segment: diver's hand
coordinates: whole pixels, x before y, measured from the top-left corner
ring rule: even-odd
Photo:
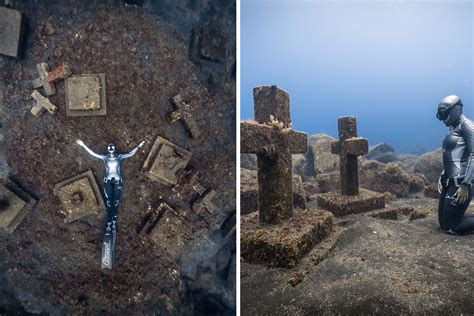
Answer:
[[[463,185],[461,185],[456,192],[455,191],[454,197],[456,197],[455,203],[459,205],[460,205],[466,202],[469,196],[469,190],[467,186]]]
[[[85,145],[82,140],[77,139],[76,142],[77,144],[81,146],[85,146]]]
[[[439,194],[441,194],[443,186],[442,183],[442,178],[440,175],[438,182],[437,187]]]
[[[136,147],[141,148],[145,143],[145,141],[143,141]]]

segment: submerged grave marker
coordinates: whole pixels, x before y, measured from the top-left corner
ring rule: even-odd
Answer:
[[[101,193],[92,172],[89,169],[88,171],[61,182],[55,185],[54,192],[59,198],[66,214],[66,221],[69,223],[80,219],[84,217],[101,211],[105,209],[105,207]]]
[[[32,107],[30,111],[35,117],[39,117],[41,114],[47,110],[50,114],[54,115],[57,111],[57,107],[47,98],[42,95],[36,90],[34,90],[31,95],[33,99],[34,99],[36,104]]]
[[[274,224],[291,217],[293,212],[292,173],[292,155],[307,152],[307,134],[290,129],[291,122],[289,98],[288,94],[275,86],[254,88],[255,116],[256,122],[248,121],[241,122],[241,153],[257,154],[259,205],[260,222]],[[283,129],[276,128],[268,124],[271,116],[283,124]]]
[[[2,7],[0,7],[0,54],[17,58],[18,54],[22,32],[22,17],[21,13],[15,10]]]
[[[192,153],[172,143],[166,139],[158,136],[145,161],[142,169],[145,173],[146,176],[153,180],[157,180],[161,183],[169,186],[177,184],[181,174],[191,158]]]
[[[83,75],[78,75],[70,77],[66,79],[66,116],[101,116],[107,114],[106,101],[106,87],[105,74],[85,74]]]
[[[49,72],[49,66],[45,63],[40,63],[36,65],[36,67],[39,74],[39,78],[33,80],[33,87],[36,89],[43,87],[46,96],[50,96],[56,93],[55,83],[60,80],[69,77],[71,74],[69,67],[65,65],[60,66]]]
[[[293,266],[318,243],[328,235],[332,228],[332,214],[327,212],[307,209],[293,212],[292,163],[292,154],[305,153],[308,147],[306,134],[291,129],[290,105],[288,93],[274,86],[263,86],[254,88],[253,94],[254,98],[255,121],[247,121],[241,122],[241,153],[248,153],[257,154],[259,213],[242,216],[241,231],[241,248],[242,256],[246,262],[255,263],[263,263],[267,265],[289,267]]]
[[[329,192],[317,196],[318,206],[330,211],[337,216],[343,216],[348,214],[365,212],[385,207],[385,199],[383,194],[363,189],[359,189],[358,169],[358,157],[367,154],[368,150],[368,139],[357,137],[357,131],[356,118],[351,116],[337,118],[338,122],[339,140],[331,143],[331,153],[340,155],[340,179],[341,185],[340,192]]]
[[[28,213],[33,209],[37,202],[37,200],[13,181],[8,180],[1,184],[0,185],[0,232],[5,232],[9,234],[12,234]]]
[[[191,137],[196,138],[200,137],[200,131],[193,117],[193,111],[190,105],[184,102],[181,94],[178,94],[170,99],[170,102],[175,106],[175,110],[168,115],[168,119],[170,123],[174,123],[181,119],[185,127],[189,133]]]

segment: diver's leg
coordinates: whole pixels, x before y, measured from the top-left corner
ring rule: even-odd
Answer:
[[[459,212],[463,215],[460,220],[459,222],[452,230],[458,234],[464,234],[470,232],[474,232],[474,218],[471,214],[465,215],[465,213],[470,203],[472,198],[471,192],[466,202],[459,206]]]
[[[438,218],[439,224],[442,229],[446,229],[444,227],[444,210],[445,196],[447,192],[446,186],[445,188],[443,185],[442,192],[441,190],[438,206]]]
[[[118,212],[120,201],[121,195],[123,188],[123,182],[119,181],[121,182],[117,182],[114,187],[113,202],[113,206],[114,210],[113,214],[113,218],[114,224],[117,220]]]
[[[113,212],[112,195],[113,197],[113,184],[110,182],[104,182],[104,194],[106,205],[107,219],[107,223],[111,223],[112,222]]]
[[[446,194],[444,196],[444,200],[442,216],[442,227],[446,232],[454,234],[461,234],[465,233],[469,231],[474,231],[474,218],[468,217],[465,218],[463,217],[466,210],[470,203],[471,195],[469,197],[467,201],[460,205],[455,203],[455,194],[458,188],[453,185],[449,185],[446,190]]]

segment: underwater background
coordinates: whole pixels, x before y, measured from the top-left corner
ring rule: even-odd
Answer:
[[[241,0],[241,119],[253,119],[252,90],[254,86],[275,84],[290,94],[293,128],[310,134],[325,133],[337,138],[337,116],[353,115],[357,117],[359,136],[368,138],[370,146],[384,141],[392,144],[399,153],[420,153],[440,147],[447,128],[435,116],[438,103],[442,97],[451,94],[459,95],[463,101],[465,114],[474,120],[472,72],[473,74],[473,1],[296,1],[261,1]]]

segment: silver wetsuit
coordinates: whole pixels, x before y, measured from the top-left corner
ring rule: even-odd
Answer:
[[[474,231],[474,215],[465,213],[470,203],[472,196],[472,191],[470,188],[473,178],[474,166],[474,123],[463,115],[461,114],[457,120],[451,125],[448,133],[443,141],[443,165],[444,169],[441,178],[442,188],[438,208],[438,217],[440,225],[446,232],[456,234],[462,234]],[[465,202],[461,204],[456,204],[456,197],[458,189],[462,185],[467,186],[471,192]]]
[[[99,154],[91,150],[91,149],[84,145],[84,147],[90,155],[103,160],[105,167],[104,182],[114,180],[118,182],[122,182],[122,177],[120,168],[120,164],[123,159],[131,157],[136,154],[139,149],[138,145],[134,149],[127,153],[114,153],[113,155],[109,154]]]
[[[462,183],[468,185],[473,181],[474,157],[473,153],[474,145],[474,123],[463,115],[462,115],[457,125],[451,127],[443,142],[443,157],[444,175],[446,179],[451,179],[457,177],[462,177],[463,179]]]

